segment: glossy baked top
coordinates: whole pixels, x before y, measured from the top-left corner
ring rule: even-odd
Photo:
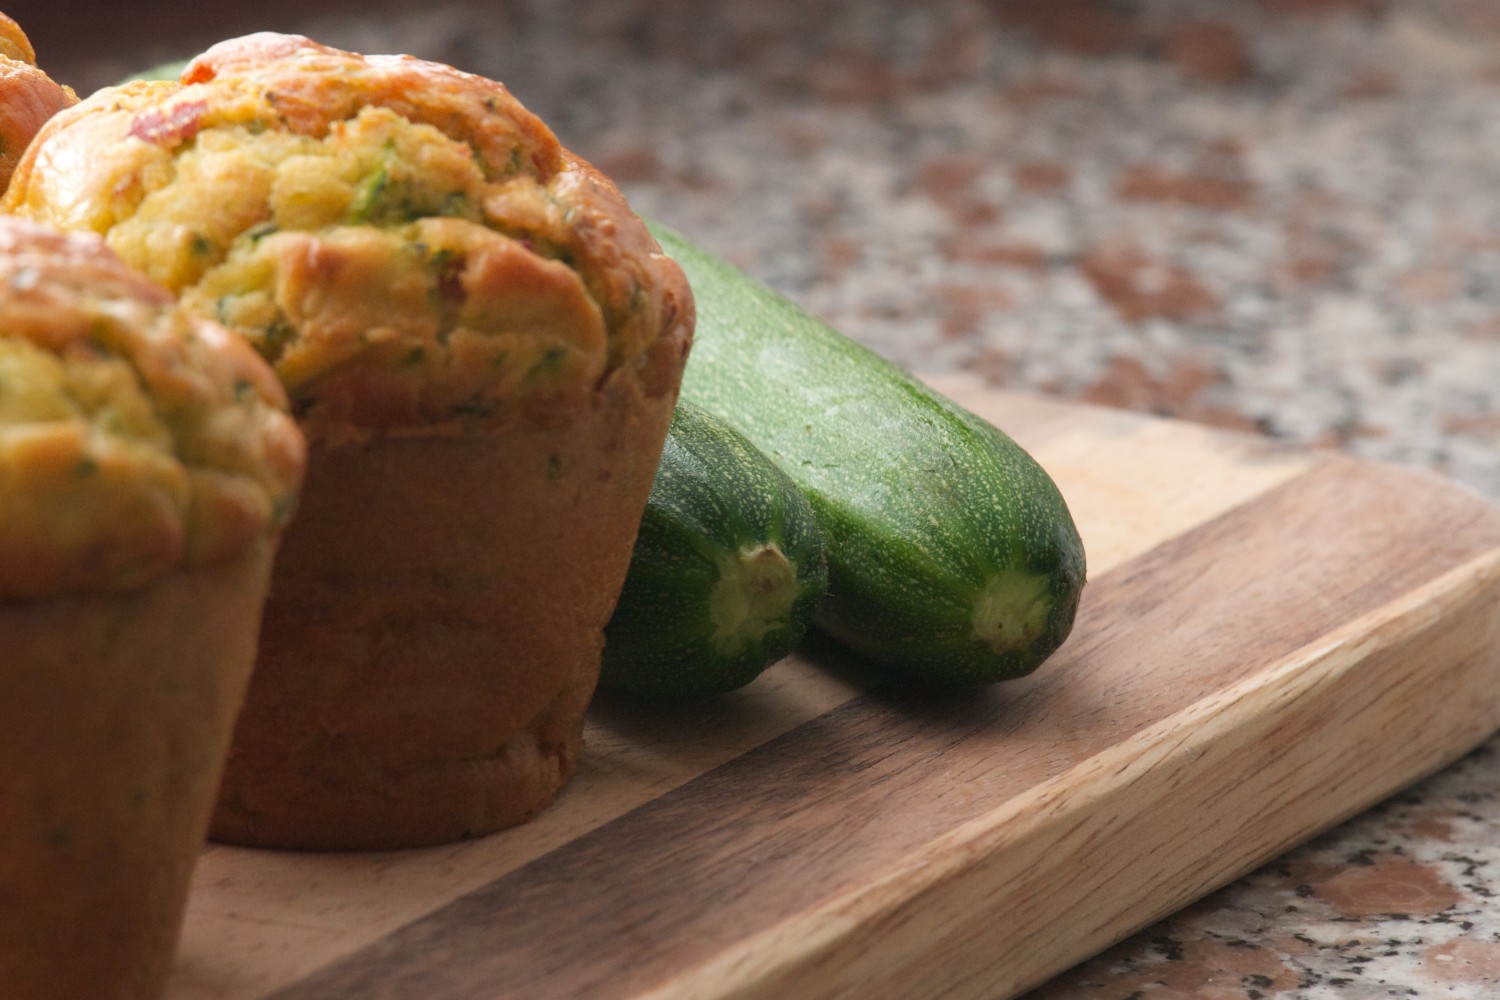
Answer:
[[[92,234],[65,234],[26,221],[0,217],[0,601],[136,588],[178,567],[213,565],[283,524],[292,513],[303,470],[304,445],[276,377],[241,337],[179,309],[168,292],[127,267]]]
[[[15,166],[32,138],[44,123],[60,110],[76,102],[77,98],[71,89],[54,81],[36,66],[35,52],[27,36],[16,21],[0,11],[0,191],[4,190]]]
[[[11,210],[65,227],[98,231],[123,258],[180,295],[186,306],[244,333],[277,370],[308,433],[327,436],[456,420],[503,419],[521,409],[570,407],[618,368],[639,369],[653,392],[669,391],[691,334],[693,311],[687,284],[610,181],[560,146],[552,132],[498,83],[407,56],[359,56],[293,36],[258,34],[221,43],[191,62],[178,81],[141,82],[101,91],[49,122],[19,168],[6,202]]]

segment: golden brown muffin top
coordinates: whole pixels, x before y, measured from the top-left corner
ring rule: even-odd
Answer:
[[[496,82],[407,56],[363,56],[330,48],[301,37],[265,33],[220,43],[190,63],[179,81],[142,82],[101,91],[48,123],[19,168],[3,207],[65,227],[98,231],[124,259],[180,295],[185,305],[244,333],[276,368],[308,433],[321,437],[357,436],[370,430],[506,419],[518,412],[568,412],[613,372],[632,368],[655,394],[676,388],[671,373],[690,342],[694,307],[685,281],[611,182],[562,147],[548,128]]]
[[[125,265],[93,234],[68,234],[18,219],[0,218],[0,602],[67,594],[135,589],[178,567],[206,566],[230,557],[289,519],[301,481],[305,447],[277,378],[240,337],[178,308],[169,293]]]
[[[16,21],[0,12],[0,192],[7,186],[13,170],[30,140],[47,120],[62,109],[76,102],[76,96],[70,88],[58,84],[35,65],[35,53],[28,39]]]
[[[34,49],[21,27],[13,18],[0,11],[0,57],[7,58],[34,65],[36,61]]]

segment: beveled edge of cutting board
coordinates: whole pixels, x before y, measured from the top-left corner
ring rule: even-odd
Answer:
[[[1103,752],[928,845],[877,883],[807,910],[639,996],[639,1000],[699,997],[771,998],[861,995],[1002,998],[1015,996],[1258,867],[1458,758],[1500,728],[1500,548],[1496,548],[1215,695],[1196,702],[1122,745]],[[1192,850],[1193,840],[1213,844],[1198,825],[1173,829],[1170,818],[1150,809],[1173,786],[1202,785],[1196,804],[1204,812],[1229,808],[1228,798],[1278,791],[1251,784],[1234,787],[1206,781],[1214,760],[1280,731],[1286,756],[1309,776],[1274,804],[1226,860],[1202,856],[1187,874],[1161,869],[1136,872],[1126,899],[1116,876],[1066,872],[1068,851],[1086,855],[1100,825],[1079,817],[1079,798],[1126,799],[1116,820],[1134,825],[1139,854]],[[1035,928],[997,944],[975,928],[1014,916],[1011,905],[984,915],[987,897],[1018,882],[1036,906],[1027,919]],[[1378,767],[1351,775],[1323,747],[1352,744],[1370,749]],[[1358,786],[1338,810],[1307,809],[1306,800],[1345,781]],[[1411,674],[1403,665],[1420,655],[1441,669]],[[1059,923],[1073,926],[1075,938],[1057,933]]]
[[[972,995],[998,999],[1034,986],[1457,758],[1500,726],[1500,547],[1488,545],[1470,560],[1147,729],[936,840],[875,883],[804,911],[640,996],[658,999],[704,995],[723,997],[831,996],[877,987],[903,997]],[[1205,784],[1214,755],[1255,743],[1255,733],[1278,734],[1278,754],[1297,761],[1300,785],[1286,785],[1292,800],[1239,839],[1240,851],[1180,878],[1166,870],[1138,876],[1124,908],[1107,905],[1120,885],[1065,872],[1070,844],[1084,851],[1100,829],[1079,806],[1080,799],[1165,797],[1162,787]],[[988,895],[1029,882],[1034,932],[1013,935],[999,945],[977,933]],[[1353,473],[1421,484],[1475,510],[1485,521],[1500,523],[1500,515],[1466,490],[1422,473],[1335,458],[1331,461]],[[1149,813],[1136,803],[1141,853],[1182,851],[1212,840],[1195,824],[1175,840],[1170,818]],[[1350,775],[1323,748],[1353,743],[1378,765]],[[1331,788],[1356,780],[1336,811],[1296,801],[1318,795],[1312,775]],[[1200,805],[1206,812],[1255,786],[1217,787],[1208,782]],[[1068,908],[1086,912],[1093,925],[1078,928]],[[1074,937],[1056,934],[1058,922],[1074,924]],[[1416,657],[1429,662],[1425,671],[1407,669]],[[1013,915],[1009,908],[990,915],[1000,922]],[[941,961],[930,954],[940,940]]]
[[[866,678],[828,671],[806,654],[794,654],[749,687],[713,705],[702,720],[665,717],[638,723],[598,705],[592,713],[580,771],[553,806],[533,823],[496,836],[421,852],[386,855],[302,856],[210,845],[198,867],[177,967],[167,1000],[257,997],[368,943],[475,887],[556,847],[858,695]],[[1279,448],[1264,439],[1134,412],[1065,403],[1030,394],[995,392],[972,377],[941,376],[931,381],[1012,434],[1060,479],[1086,532],[1092,578],[1153,545],[1270,489],[1316,464],[1321,457]],[[1095,444],[1129,457],[1150,482],[1174,475],[1175,456],[1191,450],[1204,476],[1162,498],[1143,488],[1111,491],[1107,524],[1088,525],[1090,499],[1110,476],[1095,456]]]
[[[671,953],[703,929],[662,912],[665,887],[744,911],[747,878],[762,878],[774,893],[799,885],[761,866],[741,876],[715,858],[750,862],[757,845],[740,827],[770,815],[777,858],[831,834],[858,838],[841,817],[803,829],[807,818],[756,791],[754,776],[764,767],[824,793],[824,768],[843,769],[842,788],[869,801],[866,779],[897,786],[926,751],[890,764],[889,747],[864,762],[843,758],[856,744],[838,744],[838,732],[869,733],[882,715],[878,697],[866,696],[707,773],[321,970],[277,995],[286,998],[538,996],[845,996],[876,989],[876,995],[1000,997],[1056,972],[1449,760],[1495,726],[1495,551],[1500,545],[1500,520],[1493,508],[1433,477],[1332,457],[1273,490],[1104,575],[1093,588],[1111,606],[1111,628],[1129,631],[1133,615],[1149,616],[1161,584],[1200,588],[1227,551],[1253,565],[1236,567],[1234,601],[1266,576],[1253,563],[1279,529],[1265,527],[1267,509],[1282,519],[1313,498],[1312,550],[1342,552],[1348,569],[1375,539],[1361,536],[1366,517],[1343,523],[1344,501],[1394,507],[1378,526],[1390,545],[1416,547],[1392,572],[1350,587],[1352,622],[1319,630],[1315,615],[1231,685],[1190,701],[1128,737],[1143,766],[1109,768],[1109,754],[1085,753],[1016,800],[1053,806],[1020,823],[1008,799],[916,846],[853,891],[847,887],[793,906],[753,937],[750,948],[730,938],[692,956]],[[1354,782],[1328,782],[1322,749],[1342,739],[1399,751]],[[1205,849],[1199,817],[1225,807],[1245,849],[1226,858]],[[666,857],[648,856],[628,844],[666,843],[696,821],[730,852],[695,856],[692,838]],[[1071,880],[1064,869],[1102,836],[1129,846],[1129,865],[1093,867]],[[1185,785],[1211,796],[1200,811],[1176,811],[1177,828],[1147,810]],[[1078,666],[1103,639],[1084,632],[1041,685]],[[1269,786],[1233,771],[1236,754],[1261,745]],[[630,934],[629,967],[608,966],[609,928]],[[1163,732],[1192,718],[1212,739],[1168,738]],[[1082,801],[1112,808],[1102,828],[1079,810]],[[1438,743],[1394,738],[1419,720]],[[1417,512],[1440,514],[1431,552]],[[1160,866],[1196,846],[1199,853],[1182,872]],[[1180,579],[1182,555],[1197,548],[1192,579]],[[1080,900],[1103,917],[1079,930]],[[1215,762],[1232,780],[1215,787],[1204,768]],[[1424,696],[1449,715],[1434,720],[1418,710]],[[1429,672],[1410,671],[1411,655],[1424,648]],[[1269,822],[1257,807],[1268,798],[1281,806]],[[1068,779],[1089,793],[1060,794]],[[1293,608],[1314,603],[1298,591]],[[1311,738],[1287,739],[1300,725]],[[927,737],[947,740],[942,724]],[[864,816],[883,803],[863,801]],[[1235,643],[1254,635],[1230,630]]]

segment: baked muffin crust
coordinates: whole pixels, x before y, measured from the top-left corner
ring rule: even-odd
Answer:
[[[286,396],[271,371],[240,339],[213,323],[192,318],[176,306],[170,294],[127,267],[93,235],[60,233],[22,220],[0,218],[0,601],[138,588],[176,568],[207,566],[229,558],[263,535],[279,530],[291,515],[304,461],[303,438],[286,412]]]
[[[35,52],[28,38],[15,20],[0,11],[0,57],[34,65],[36,61]]]
[[[98,231],[123,258],[181,296],[186,306],[242,332],[275,367],[305,428],[314,438],[461,421],[507,420],[517,413],[572,408],[616,369],[634,367],[655,391],[667,390],[691,331],[691,298],[679,269],[664,256],[611,182],[560,146],[555,136],[499,83],[407,56],[360,56],[292,36],[264,33],[221,43],[191,62],[179,81],[142,82],[102,91],[50,122],[18,169],[4,207],[60,226]]]
[[[259,35],[222,43],[189,64],[179,81],[142,82],[102,91],[52,120],[29,149],[1,208],[102,237],[131,265],[179,295],[183,308],[234,327],[275,368],[308,441],[308,472],[295,519],[281,537],[248,694],[238,720],[210,835],[235,843],[315,849],[389,849],[477,836],[526,820],[549,803],[578,765],[585,710],[597,678],[603,628],[620,590],[691,342],[694,312],[686,281],[612,183],[570,153],[498,83],[407,57],[354,55],[291,36]]]
[[[71,88],[58,84],[36,66],[36,56],[30,41],[16,21],[0,11],[0,191],[5,188],[22,153],[43,123],[60,110],[76,102],[77,98]]]

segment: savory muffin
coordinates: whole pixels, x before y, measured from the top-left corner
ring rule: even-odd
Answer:
[[[213,833],[237,842],[328,848],[404,846],[484,833],[525,819],[549,802],[574,768],[606,622],[621,585],[691,340],[693,305],[685,280],[608,180],[571,153],[500,84],[407,56],[358,56],[293,36],[259,34],[219,44],[189,64],[179,81],[140,82],[98,93],[48,123],[20,166],[4,207],[59,225],[98,231],[127,261],[180,294],[185,306],[242,332],[279,373],[311,445],[302,509],[279,558],[256,672]]]
[[[76,102],[76,96],[70,88],[58,84],[36,66],[35,52],[27,36],[13,19],[0,11],[0,190],[4,189],[20,156],[41,125],[59,110]]]
[[[275,543],[294,506],[303,466],[304,446],[274,373],[238,336],[178,309],[171,295],[121,263],[95,235],[64,234],[21,220],[0,218],[0,650],[0,901],[0,992],[9,1000],[149,997],[158,993],[170,965],[194,861],[202,845],[233,727],[248,682]]]

